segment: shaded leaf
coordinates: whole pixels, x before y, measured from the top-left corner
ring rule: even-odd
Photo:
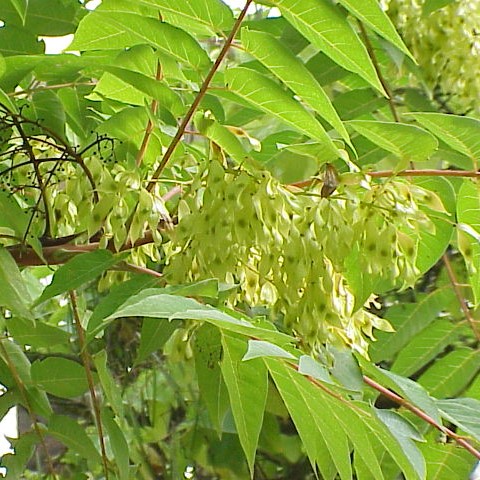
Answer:
[[[105,271],[123,259],[124,254],[114,255],[108,250],[97,250],[92,252],[76,255],[66,263],[58,268],[53,277],[52,283],[46,287],[41,296],[35,301],[35,306],[55,296],[77,288],[84,284],[93,280]]]
[[[204,325],[195,331],[195,335],[193,345],[195,355],[195,367],[201,398],[206,406],[213,426],[219,434],[221,433],[225,415],[229,407],[228,392],[224,381],[222,375],[220,364],[223,354],[222,341],[219,330],[210,325]]]
[[[88,390],[88,385],[86,375],[83,366],[76,362],[63,358],[50,357],[45,359],[34,362],[31,368],[32,381],[40,387],[44,389],[49,393],[64,398],[73,398],[81,395]]]
[[[436,403],[443,417],[444,417],[458,427],[474,437],[478,441],[480,441],[480,424],[478,421],[478,413],[480,410],[480,400],[469,398],[458,398],[454,399],[438,400]]]
[[[441,358],[437,359],[433,365],[418,379],[418,382],[434,396],[440,398],[445,398],[458,396],[470,383],[480,370],[480,351],[469,348],[462,347],[458,347],[453,351]]]
[[[48,433],[55,437],[74,452],[78,454],[89,461],[101,463],[101,459],[100,455],[87,434],[84,427],[79,425],[76,421],[69,417],[61,415],[53,415],[50,419],[48,426]]]
[[[425,128],[435,135],[453,149],[473,159],[478,159],[480,156],[480,139],[478,133],[480,129],[480,120],[464,116],[460,116],[448,114],[427,112],[425,113],[408,113]]]
[[[2,246],[0,246],[0,283],[2,287],[0,289],[0,305],[7,308],[17,315],[32,320],[32,316],[27,306],[31,300],[19,270],[14,260],[8,251]]]
[[[108,409],[104,408],[101,413],[102,422],[109,439],[111,448],[113,452],[115,463],[117,467],[119,480],[127,480],[130,478],[129,465],[129,449],[128,444],[122,430],[116,421],[112,412]]]
[[[438,142],[435,137],[426,131],[413,125],[405,124],[394,122],[384,122],[365,120],[352,120],[347,123],[354,128],[358,133],[367,138],[375,144],[392,153],[402,160],[413,161],[423,161],[428,159],[438,147]]]
[[[253,466],[259,437],[262,424],[267,395],[268,380],[267,371],[264,364],[259,358],[248,362],[242,362],[246,347],[245,340],[224,333],[222,337],[223,357],[221,364],[222,374],[229,393],[230,402],[240,442],[245,453],[248,464],[253,478]]]

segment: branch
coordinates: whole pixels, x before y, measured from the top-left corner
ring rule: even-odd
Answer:
[[[407,409],[424,421],[455,441],[459,445],[468,451],[477,458],[480,459],[480,452],[471,445],[465,439],[448,428],[436,422],[435,420],[420,409],[395,393],[379,384],[369,377],[364,375],[363,379],[365,383],[379,392],[400,406]]]
[[[43,258],[39,257],[33,248],[22,245],[15,245],[6,248],[19,266],[38,266],[47,264],[50,265],[57,265],[65,263],[70,259],[77,255],[93,251],[100,248],[100,242],[95,242],[76,245],[64,242],[56,245],[44,246],[42,249]],[[119,251],[124,251],[154,242],[152,232],[145,232],[145,236],[137,240],[134,244],[127,242]],[[61,242],[61,239],[55,239],[56,242]],[[49,243],[53,240],[48,239]],[[64,239],[70,239],[70,236]]]
[[[101,451],[105,480],[109,478],[108,462],[105,445],[103,429],[101,421],[100,407],[95,390],[95,386],[91,369],[91,359],[85,341],[85,333],[82,326],[78,310],[76,293],[72,290],[69,293],[74,322],[77,332],[81,356],[87,379],[98,434]]]
[[[141,147],[139,151],[136,159],[136,163],[137,167],[141,166],[144,157],[149,144],[154,125],[152,119],[155,116],[158,109],[158,99],[153,99],[150,107],[152,118],[149,117],[146,128]],[[157,60],[156,81],[160,81],[162,78],[162,71],[161,64],[159,60]]]
[[[207,91],[211,81],[225,57],[237,33],[249,7],[253,0],[247,0],[245,5],[235,23],[218,56],[211,69],[208,73],[197,95],[178,128],[176,133],[156,170],[152,176],[146,188],[151,193],[158,179],[175,150],[185,132],[186,128]]]
[[[419,170],[411,169],[408,169],[397,172],[393,170],[375,171],[364,171],[363,173],[373,178],[392,177],[398,176],[399,177],[431,176],[450,177],[480,178],[480,171],[453,170],[431,169],[425,169]],[[310,179],[292,183],[289,185],[301,188],[307,187],[317,180],[317,178]]]

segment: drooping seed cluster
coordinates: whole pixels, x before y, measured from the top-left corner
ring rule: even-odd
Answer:
[[[415,265],[419,232],[424,229],[432,230],[433,226],[418,205],[429,201],[426,190],[395,179],[376,185],[360,174],[348,174],[350,185],[341,185],[335,195],[329,198],[320,198],[320,185],[312,187],[308,192],[295,191],[278,183],[267,171],[251,173],[242,168],[227,169],[214,159],[199,175],[179,206],[179,224],[175,229],[165,273],[169,282],[178,283],[214,277],[223,282],[240,284],[234,301],[242,301],[252,306],[268,305],[272,312],[281,317],[286,328],[298,335],[307,347],[314,349],[326,343],[346,344],[366,355],[368,345],[365,336],[372,337],[372,328],[389,329],[388,323],[364,309],[374,298],[359,279],[364,276],[402,286],[413,285],[419,273]]]
[[[430,88],[439,87],[447,103],[454,112],[462,113],[472,109],[478,113],[480,109],[478,99],[480,95],[480,78],[478,74],[480,66],[480,0],[459,0],[452,2],[428,15],[421,15],[425,0],[382,0],[383,5],[401,33],[407,45],[420,65],[425,76],[424,80]]]

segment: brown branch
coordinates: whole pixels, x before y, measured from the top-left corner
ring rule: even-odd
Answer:
[[[19,375],[14,363],[12,362],[8,353],[3,344],[3,338],[0,342],[0,349],[10,372],[16,384],[25,407],[32,422],[36,434],[37,434],[40,443],[44,452],[48,468],[53,480],[58,480],[53,466],[53,461],[49,453],[42,430],[40,428],[30,401],[28,397],[26,389]],[[8,338],[6,341],[10,341]]]
[[[209,87],[210,83],[225,57],[237,33],[249,7],[253,0],[247,0],[243,9],[237,19],[231,31],[211,69],[208,73],[199,91],[177,130],[159,165],[153,174],[146,188],[148,191],[152,191],[158,179],[171,157],[185,132],[186,128],[207,91]]]
[[[43,247],[42,251],[44,260],[38,256],[36,252],[30,247],[22,245],[15,245],[6,248],[19,266],[34,266],[45,265],[45,260],[49,266],[62,264],[77,255],[93,251],[100,248],[100,242],[93,242],[91,243],[75,245],[66,243]],[[151,232],[146,232],[143,237],[135,241],[135,243],[128,242],[119,250],[124,251],[154,242],[153,236]],[[58,242],[62,239],[54,239]]]
[[[453,177],[480,178],[480,171],[451,170],[433,169],[425,169],[419,170],[411,169],[407,169],[397,172],[393,170],[373,171],[365,171],[364,174],[373,178],[394,177],[396,176],[401,177],[428,176]],[[308,187],[318,179],[315,178],[292,183],[288,185],[300,188]]]
[[[379,392],[400,406],[410,411],[424,421],[455,441],[459,445],[468,451],[477,458],[480,459],[480,452],[471,445],[465,439],[448,428],[436,422],[435,420],[420,409],[395,393],[379,384],[369,377],[364,375],[363,379],[365,383]]]
[[[85,339],[85,333],[82,326],[78,310],[76,294],[72,289],[69,294],[75,326],[77,332],[81,356],[87,379],[96,424],[100,446],[105,479],[106,480],[109,478],[108,460],[106,452],[104,436],[101,418],[99,402],[96,395],[95,386],[91,369],[91,359],[87,347]]]
[[[443,262],[446,268],[448,276],[456,297],[458,301],[466,319],[470,325],[475,336],[478,342],[480,340],[480,330],[478,324],[478,320],[474,319],[469,309],[465,298],[462,293],[454,271],[447,253],[445,253],[442,257]]]
[[[149,144],[154,125],[152,119],[156,115],[158,108],[158,100],[153,98],[150,109],[152,118],[149,118],[147,124],[144,136],[142,142],[141,146],[136,159],[136,164],[138,168],[141,165],[147,149]],[[162,77],[162,69],[161,64],[159,60],[157,60],[156,81],[161,81]]]

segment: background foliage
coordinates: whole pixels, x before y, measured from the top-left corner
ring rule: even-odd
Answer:
[[[277,0],[246,3],[243,11],[234,11],[221,1],[105,0],[93,12],[76,0],[4,0],[0,14],[0,242],[0,382],[6,387],[0,399],[0,416],[18,405],[20,438],[12,440],[14,452],[1,458],[8,478],[203,479],[465,479],[478,458],[480,391],[478,306],[480,302],[480,235],[478,58],[477,26],[480,14],[476,1]],[[69,53],[46,55],[42,38],[74,33]]]

